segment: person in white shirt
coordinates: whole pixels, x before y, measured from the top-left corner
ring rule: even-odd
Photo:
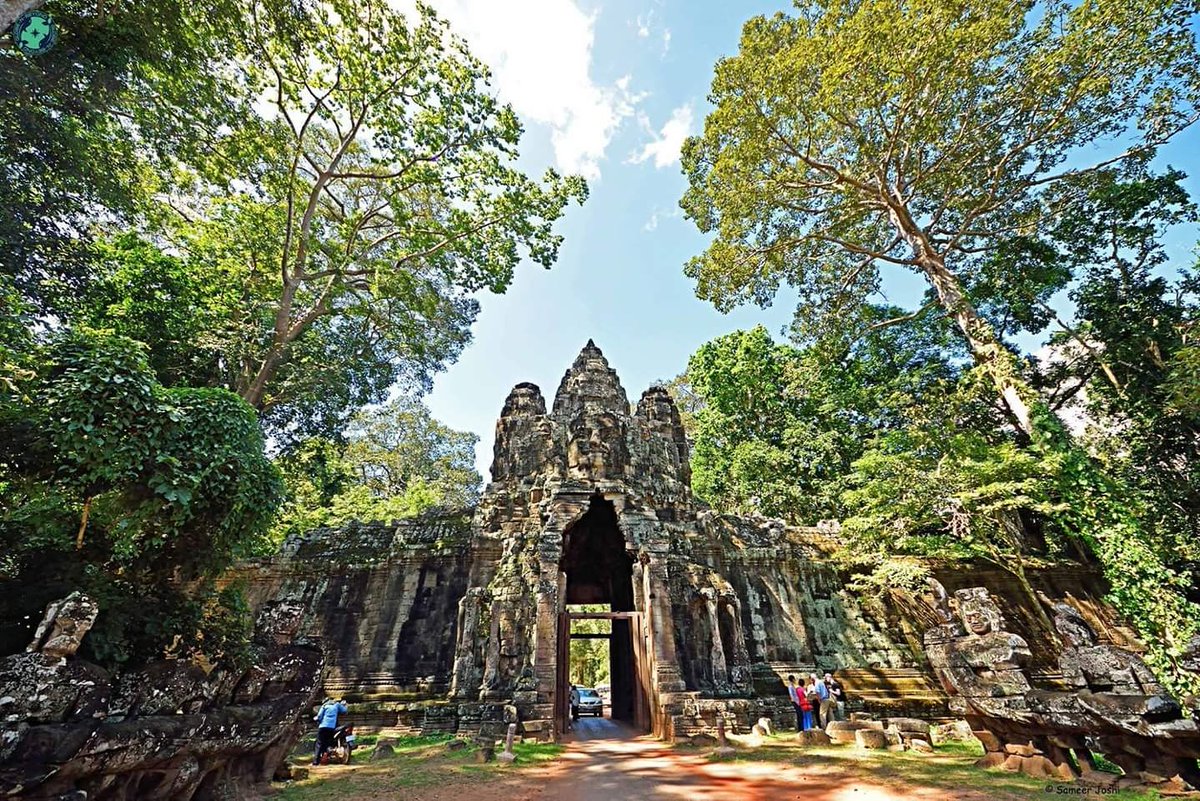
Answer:
[[[830,692],[824,681],[813,674],[813,678],[816,691],[819,701],[819,725],[821,729],[825,729],[830,721],[831,717],[832,699]]]

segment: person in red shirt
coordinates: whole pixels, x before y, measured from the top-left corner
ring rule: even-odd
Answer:
[[[802,718],[800,731],[806,731],[813,728],[813,707],[808,694],[803,687],[799,687],[796,692],[798,700],[797,706]]]

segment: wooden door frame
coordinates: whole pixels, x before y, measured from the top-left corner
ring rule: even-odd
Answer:
[[[564,611],[559,614],[556,675],[555,730],[561,736],[565,734],[570,711],[569,706],[569,645],[571,637],[571,622],[575,620],[629,620],[631,656],[633,660],[634,725],[649,733],[652,722],[650,672],[645,637],[645,614],[638,612],[576,612]],[[611,639],[612,634],[605,635]]]

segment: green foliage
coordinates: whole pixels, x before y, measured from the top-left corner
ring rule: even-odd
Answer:
[[[158,381],[168,387],[219,387],[248,399],[274,440],[283,445],[311,436],[335,436],[362,404],[381,401],[395,383],[412,392],[429,388],[432,375],[460,353],[479,307],[474,292],[504,292],[523,258],[550,267],[562,240],[552,229],[566,206],[587,196],[583,180],[550,172],[537,181],[516,168],[521,127],[513,112],[490,94],[487,70],[425,5],[408,19],[383,0],[312,4],[281,0],[193,4],[128,2],[111,9],[61,0],[47,4],[63,34],[59,47],[33,61],[6,49],[0,87],[19,100],[0,111],[0,170],[0,239],[13,290],[27,309],[79,327],[105,328],[148,344]]]
[[[803,335],[824,338],[859,322],[857,311],[880,286],[882,269],[918,273],[928,282],[933,302],[955,321],[976,362],[984,366],[1017,427],[1032,438],[1032,394],[988,317],[1037,328],[1048,322],[1042,303],[1067,281],[1068,273],[1045,258],[1044,234],[1053,227],[1075,181],[1091,169],[1063,170],[1063,163],[1098,142],[1135,143],[1108,164],[1143,156],[1195,120],[1200,89],[1200,63],[1189,15],[1195,4],[1163,0],[1094,0],[1015,5],[1007,0],[863,0],[810,0],[797,3],[797,16],[753,17],[744,27],[738,54],[717,62],[704,132],[683,145],[683,166],[690,185],[680,204],[701,231],[715,235],[706,251],[684,268],[697,282],[697,294],[724,309],[749,301],[767,305],[784,283],[800,291],[798,318]]]
[[[595,688],[597,685],[609,683],[611,679],[610,641],[606,639],[572,638],[569,645],[569,681],[579,687]],[[572,622],[571,633],[590,634],[606,634],[612,632],[612,621],[604,619],[585,619]],[[570,611],[577,612],[606,612],[610,611],[605,605],[586,604],[572,607]]]
[[[703,345],[690,360],[686,379],[700,402],[696,413],[693,455],[693,485],[699,496],[724,510],[763,513],[806,524],[847,514],[840,495],[844,479],[872,436],[900,425],[905,410],[917,402],[925,387],[954,373],[942,352],[946,343],[944,326],[921,324],[910,328],[886,327],[873,329],[856,342],[818,343],[804,349],[774,343],[763,327],[726,335]],[[870,319],[885,321],[894,309],[868,307]]]
[[[121,336],[152,345],[147,356],[158,381],[166,386],[228,386],[231,382],[221,363],[235,361],[229,329],[237,318],[239,300],[246,290],[228,274],[167,253],[135,234],[125,233],[95,242],[91,248],[92,278],[69,306],[68,314],[78,325],[107,329]]]
[[[434,506],[460,508],[477,502],[481,479],[474,467],[474,447],[479,438],[471,433],[454,431],[434,419],[421,401],[399,396],[388,404],[361,410],[352,420],[343,445],[322,439],[309,439],[286,451],[280,459],[289,498],[276,524],[274,539],[278,540],[322,526],[334,526],[351,521],[392,520],[415,516]]]
[[[891,580],[903,578],[902,587],[924,577],[905,557],[960,560],[985,560],[1013,573],[1024,585],[1024,566],[1032,552],[1050,556],[1061,553],[1064,543],[1044,521],[1066,510],[1054,491],[1063,465],[1053,450],[1042,452],[1020,447],[1004,434],[986,401],[988,394],[977,369],[957,380],[923,392],[921,405],[912,407],[905,426],[877,435],[854,465],[842,500],[852,515],[844,521],[845,552],[853,562],[882,568]]]
[[[33,59],[6,45],[0,52],[0,182],[0,272],[14,277],[21,294],[39,311],[59,311],[89,275],[88,246],[100,218],[119,226],[131,221],[148,198],[144,179],[149,170],[165,175],[180,161],[206,164],[211,172],[226,160],[212,150],[212,136],[225,125],[237,128],[249,109],[244,97],[230,90],[225,68],[240,56],[237,40],[227,35],[242,26],[242,4],[228,0],[198,4],[177,0],[133,0],[116,4],[100,4],[86,0],[51,0],[43,7],[53,15],[60,37],[55,48]]]
[[[915,265],[917,245],[899,218],[930,221],[920,235],[958,269],[971,270],[972,254],[1012,245],[998,234],[1017,220],[1035,228],[1054,219],[1035,210],[1055,168],[1078,148],[1125,135],[1138,123],[1148,144],[1165,140],[1193,118],[1198,60],[1187,14],[1177,2],[1109,0],[1016,6],[1004,0],[922,0],[918,2],[813,0],[797,4],[797,16],[756,17],[745,23],[739,54],[718,61],[711,91],[716,108],[707,118],[704,133],[684,144],[684,168],[691,184],[680,205],[700,228],[718,235],[706,253],[688,264],[701,296],[724,308],[745,300],[768,301],[782,281],[801,288],[805,319],[836,315],[876,287],[879,264]],[[1009,283],[1023,278],[1008,272]]]
[[[279,475],[264,453],[264,441],[252,409],[234,395],[217,389],[164,388],[156,382],[142,345],[103,331],[66,331],[39,354],[39,372],[23,384],[25,399],[0,407],[0,535],[5,543],[4,579],[22,592],[6,593],[2,618],[9,625],[4,646],[9,651],[27,631],[15,621],[36,619],[46,602],[79,587],[101,599],[101,615],[87,645],[95,656],[110,663],[146,659],[170,645],[175,637],[212,657],[238,640],[239,615],[229,595],[215,597],[202,584],[235,558],[253,551],[264,536],[280,497]]]
[[[162,233],[211,271],[246,289],[233,317],[239,325],[228,348],[237,367],[226,384],[263,413],[265,421],[282,440],[335,433],[356,407],[380,400],[397,381],[408,391],[428,389],[430,376],[465,346],[478,305],[471,292],[504,292],[523,257],[548,267],[555,261],[561,240],[552,227],[567,205],[585,199],[584,181],[549,172],[538,182],[514,167],[522,129],[514,113],[487,92],[488,71],[424,4],[411,21],[382,0],[314,5],[302,31],[279,27],[278,16],[254,13],[245,33],[250,56],[244,78],[247,97],[268,97],[274,115],[229,144],[254,159],[245,191],[215,192],[201,180],[189,194],[189,213],[164,219]]]

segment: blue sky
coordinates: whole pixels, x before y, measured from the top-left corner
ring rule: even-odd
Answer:
[[[726,2],[709,0],[433,0],[432,4],[467,39],[476,55],[493,68],[496,93],[512,104],[526,125],[522,164],[539,175],[548,165],[587,176],[592,194],[584,206],[571,208],[557,228],[565,237],[558,263],[549,271],[523,264],[506,295],[481,295],[482,311],[474,328],[474,339],[457,363],[438,376],[428,402],[435,416],[450,426],[478,433],[477,467],[488,481],[494,424],[509,389],[521,380],[539,384],[549,403],[565,370],[589,338],[593,338],[620,376],[632,402],[653,382],[681,373],[695,348],[715,336],[761,323],[776,334],[791,321],[792,305],[786,292],[767,310],[747,306],[725,316],[695,297],[692,282],[682,274],[683,263],[703,249],[706,241],[679,213],[677,202],[686,185],[678,165],[678,146],[684,136],[701,129],[714,61],[735,51],[742,23],[753,15],[791,9],[791,2]],[[1162,159],[1191,172],[1200,137],[1194,130],[1162,154]],[[916,278],[886,284],[889,301],[911,306],[925,288]],[[1185,256],[1195,244],[1192,233],[1171,242],[1172,255]],[[1200,195],[1200,182],[1191,177],[1188,188]]]

